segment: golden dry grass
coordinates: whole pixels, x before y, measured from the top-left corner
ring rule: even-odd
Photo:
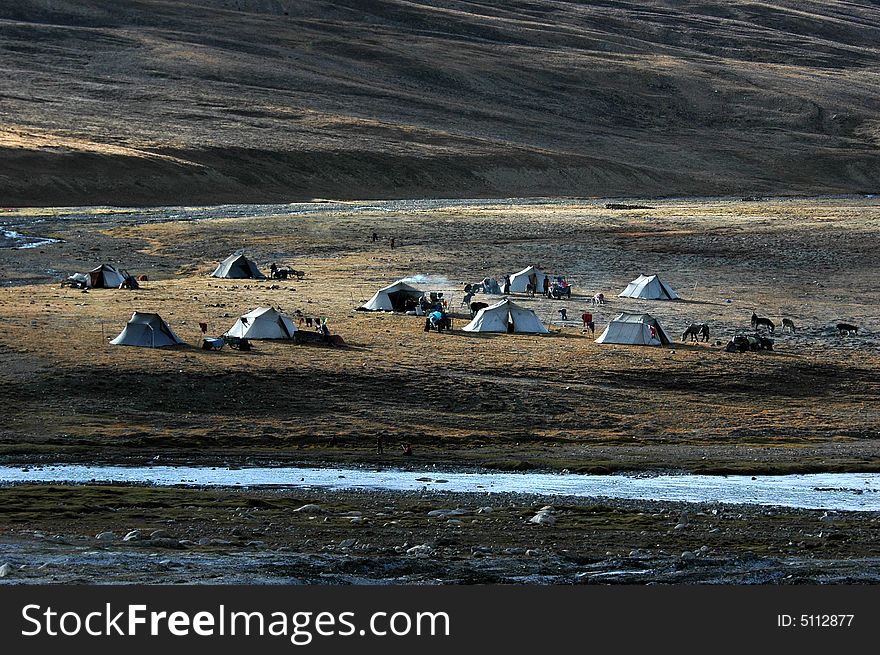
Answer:
[[[139,291],[94,290],[86,294],[51,284],[16,286],[0,292],[2,387],[10,406],[1,444],[8,456],[145,457],[161,454],[209,461],[231,456],[307,460],[374,460],[375,437],[383,433],[396,461],[399,442],[413,442],[420,463],[563,467],[596,470],[627,468],[688,468],[696,470],[876,469],[878,465],[878,349],[876,313],[878,274],[873,264],[880,212],[870,200],[737,201],[706,200],[654,202],[656,209],[619,212],[591,203],[352,212],[132,225],[102,218],[100,242],[130,247],[129,269],[153,276]],[[406,275],[422,274],[447,279],[441,285],[457,310],[456,329],[468,320],[459,304],[463,282],[514,272],[533,262],[567,275],[576,283],[572,301],[516,298],[552,325],[549,336],[424,333],[420,318],[351,311],[380,287]],[[201,320],[215,336],[229,328],[239,314],[265,305],[329,318],[329,325],[353,347],[342,349],[261,342],[254,352],[138,349],[106,345],[134,311],[158,311],[184,340],[197,346]],[[577,317],[598,290],[610,298],[609,306],[594,309],[598,334],[619,310],[650,311],[676,340],[672,348],[601,346],[582,334]],[[792,316],[800,331],[794,336],[778,334],[774,353],[726,354],[718,346],[679,344],[679,334],[690,321],[709,321],[715,341],[746,330],[752,309],[775,320]],[[274,259],[307,271],[304,281],[217,280],[206,276],[218,259],[242,246],[262,265]],[[86,224],[58,224],[57,235],[69,238],[57,251],[3,251],[4,270],[33,268],[88,245]],[[640,302],[616,298],[617,291],[640,272],[661,272],[687,301],[682,303]],[[837,319],[859,323],[862,335],[842,339],[832,333]],[[368,238],[373,228],[403,244],[392,251],[385,240],[373,245]],[[569,308],[569,323],[559,323],[559,307]]]

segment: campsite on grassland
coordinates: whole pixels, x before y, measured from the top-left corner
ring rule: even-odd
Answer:
[[[877,329],[878,276],[874,260],[880,214],[873,199],[749,201],[652,201],[653,210],[606,210],[602,201],[557,201],[546,204],[487,203],[425,210],[339,209],[326,213],[150,222],[102,213],[96,235],[87,218],[64,218],[64,210],[20,210],[41,217],[35,227],[64,242],[33,250],[0,250],[2,278],[20,281],[0,294],[4,396],[9,404],[0,449],[15,457],[173,459],[208,462],[241,459],[372,462],[378,433],[392,447],[412,442],[418,463],[604,471],[666,468],[704,472],[776,472],[830,470],[878,470]],[[465,283],[515,272],[532,263],[567,276],[574,286],[572,300],[511,295],[550,326],[550,335],[463,334],[470,313],[459,305]],[[256,341],[252,352],[200,350],[200,322],[208,323],[208,336],[220,336],[243,314],[265,306],[326,319],[350,349]],[[397,278],[428,279],[420,288],[444,291],[455,315],[452,333],[425,333],[420,317],[352,311]],[[626,347],[593,343],[610,320],[623,311],[649,312],[673,339],[672,347]],[[134,311],[157,312],[189,347],[157,351],[109,346]],[[109,261],[130,272],[149,276],[137,291],[59,288],[64,276]],[[271,260],[306,271],[303,280],[238,280],[207,277],[221,259],[241,249],[265,272]],[[732,354],[713,344],[749,329],[753,310],[777,323],[774,351]],[[642,273],[659,273],[683,298],[673,302],[617,298],[628,282]],[[711,327],[710,343],[680,343],[679,336],[690,323],[706,321]],[[858,336],[839,337],[833,326],[841,320],[860,325]],[[583,334],[580,313],[594,313],[596,337]],[[793,318],[798,332],[782,334],[781,317]],[[593,308],[588,299],[603,291],[608,304]],[[560,325],[559,308],[568,308],[568,321]]]
[[[1,383],[6,404],[0,447],[3,463],[33,466],[58,461],[142,465],[154,462],[218,465],[289,464],[400,467],[438,471],[475,468],[585,472],[674,471],[748,474],[880,470],[878,431],[878,270],[874,264],[880,215],[875,198],[651,200],[651,209],[612,210],[599,199],[334,204],[293,213],[253,206],[132,210],[12,209],[3,219],[62,242],[31,249],[0,249]],[[102,579],[102,557],[81,555],[101,530],[164,529],[192,545],[166,554],[177,563],[166,579],[370,579],[476,581],[574,581],[577,574],[635,564],[655,572],[594,581],[776,581],[783,560],[791,581],[868,580],[863,558],[877,557],[876,513],[844,513],[830,526],[811,510],[623,501],[426,494],[173,490],[130,487],[4,487],[2,552],[33,562],[59,552],[80,553],[83,574],[52,568],[52,580]],[[532,264],[566,276],[574,286],[571,300],[512,295],[550,327],[548,335],[464,333],[470,315],[460,304],[464,283],[518,271]],[[250,351],[198,349],[201,321],[218,337],[248,311],[269,306],[322,318],[350,347],[256,341]],[[403,277],[426,290],[443,291],[455,315],[451,333],[424,332],[422,317],[353,311],[379,289]],[[599,345],[594,340],[620,312],[649,312],[674,341],[664,347]],[[108,345],[135,311],[157,312],[188,346],[158,350]],[[271,261],[306,272],[300,280],[219,279],[208,276],[229,254],[241,250],[265,273]],[[105,262],[147,278],[137,290],[61,288],[62,279]],[[774,351],[727,353],[722,346],[736,332],[749,333],[752,311],[775,321]],[[683,300],[641,301],[616,296],[641,273],[659,273]],[[144,582],[157,574],[141,546],[118,543],[133,559],[113,579]],[[437,520],[427,510],[463,506],[470,515],[483,505],[496,505],[494,516]],[[685,326],[705,320],[711,327],[710,343],[680,343]],[[319,525],[290,510],[318,502],[333,519]],[[549,502],[560,512],[556,525],[536,526],[527,519]],[[301,564],[281,570],[266,561],[293,548]],[[596,335],[583,334],[579,316],[585,308],[594,314]],[[858,336],[839,336],[833,326],[842,320],[860,325]],[[430,562],[405,553],[423,542],[433,550]],[[698,570],[682,565],[681,552],[697,552]],[[797,333],[781,334],[781,317],[793,318]],[[608,303],[594,308],[588,299],[601,291]],[[61,534],[68,544],[47,543],[44,534]],[[28,567],[20,576],[37,581],[44,575]],[[352,524],[350,512],[363,512],[364,528]],[[194,551],[206,556],[201,566],[185,560]],[[385,454],[376,455],[377,435],[383,434]],[[412,443],[412,457],[401,455],[401,443]],[[218,574],[232,560],[243,569]],[[243,559],[228,554],[233,547],[249,554]],[[206,210],[213,218],[188,220]]]

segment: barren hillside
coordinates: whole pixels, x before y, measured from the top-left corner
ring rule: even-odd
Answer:
[[[0,204],[156,204],[370,197],[562,195],[678,195],[871,192],[880,187],[880,6],[870,2],[638,1],[565,2],[544,0],[494,2],[375,0],[2,0],[0,12]]]

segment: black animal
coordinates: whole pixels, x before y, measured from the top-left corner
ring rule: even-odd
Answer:
[[[838,323],[836,326],[839,332],[839,335],[842,336],[852,334],[858,334],[858,326],[846,323]]]
[[[773,351],[773,340],[756,333],[755,335],[737,335],[732,338],[725,347],[725,351],[730,352],[743,352],[765,350]]]
[[[759,334],[756,334],[755,337],[758,341],[758,349],[772,351],[773,349],[774,340]]]
[[[792,319],[786,318],[782,318],[782,331],[785,332],[787,328],[791,333],[795,333],[796,329],[795,330],[795,325]]]
[[[681,340],[685,341],[689,335],[691,341],[700,341],[709,342],[709,326],[705,323],[701,323],[699,324],[692,324],[686,329],[682,335]]]
[[[482,302],[470,302],[471,318],[475,317],[478,312],[482,309],[488,307],[488,303]]]
[[[751,320],[752,328],[757,330],[760,326],[766,326],[772,334],[775,330],[775,324],[769,318],[763,317],[759,317],[754,311]]]

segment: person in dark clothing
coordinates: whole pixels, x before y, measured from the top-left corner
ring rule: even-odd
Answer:
[[[390,240],[390,245],[391,249],[394,249],[395,247],[395,238],[392,237]]]
[[[380,433],[377,437],[377,454],[383,454],[384,452],[383,443],[383,439],[381,434]]]
[[[376,231],[373,231],[372,234],[372,242],[376,242],[378,239],[378,235]]]
[[[507,295],[508,294],[510,293],[511,282],[510,277],[509,275],[505,275],[504,278],[503,294]]]

